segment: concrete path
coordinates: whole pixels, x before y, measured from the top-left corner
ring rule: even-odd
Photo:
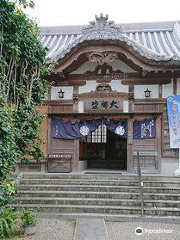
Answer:
[[[77,219],[75,232],[74,239],[75,240],[107,240],[109,239],[107,233],[107,231],[104,220],[102,219]]]
[[[108,231],[109,240],[180,240],[180,225],[178,224],[159,223],[155,222],[106,222],[107,231]]]
[[[23,236],[19,238],[14,238],[10,240],[15,240],[73,240],[73,237],[75,229],[75,221],[59,219],[39,219],[39,222],[36,227],[36,232],[34,235],[28,236]]]

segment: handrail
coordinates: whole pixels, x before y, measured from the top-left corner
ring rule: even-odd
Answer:
[[[139,151],[137,151],[137,171],[139,179],[139,186],[140,194],[141,208],[141,215],[144,216],[144,206],[143,191],[143,181],[141,169],[140,165],[139,156]]]

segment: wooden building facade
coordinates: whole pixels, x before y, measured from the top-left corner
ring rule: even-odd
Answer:
[[[42,130],[42,136],[46,143],[44,150],[47,158],[46,171],[50,172],[77,171],[85,170],[89,168],[108,169],[121,169],[131,173],[136,171],[137,156],[136,151],[140,150],[140,161],[143,172],[172,174],[178,166],[178,149],[170,149],[169,130],[168,125],[166,99],[169,96],[180,92],[180,22],[174,22],[130,24],[117,24],[108,20],[108,16],[101,15],[87,26],[47,27],[42,27],[42,43],[49,48],[47,57],[58,62],[54,73],[46,78],[54,83],[41,109],[46,115]],[[69,121],[73,124],[77,122],[98,120],[102,120],[102,124],[94,131],[77,139],[68,139],[56,138],[52,136],[52,123],[54,119],[58,120]],[[154,138],[134,139],[133,128],[134,122],[154,118],[156,122],[156,133]],[[127,138],[122,138],[110,130],[103,123],[104,119],[116,122],[120,120],[127,125]]]

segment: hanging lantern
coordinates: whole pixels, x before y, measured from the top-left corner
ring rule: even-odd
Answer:
[[[59,97],[60,98],[64,98],[64,94],[65,92],[61,90],[63,89],[60,89],[59,93],[58,91]]]
[[[146,99],[147,98],[151,96],[150,95],[151,91],[147,88],[144,92],[145,94]]]

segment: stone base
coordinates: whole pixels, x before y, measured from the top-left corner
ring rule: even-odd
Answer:
[[[174,173],[176,176],[180,176],[180,168],[176,169]]]
[[[46,171],[46,160],[42,160],[38,163],[37,164],[36,160],[30,160],[30,162],[28,163],[19,163],[16,168],[16,172],[40,172],[45,173]]]
[[[179,163],[177,162],[179,162],[178,158],[162,158],[160,163],[161,167],[160,173],[162,174],[169,175],[174,175],[174,173],[178,167]]]
[[[84,161],[79,161],[79,171],[82,171],[87,170],[87,160],[82,160]]]

